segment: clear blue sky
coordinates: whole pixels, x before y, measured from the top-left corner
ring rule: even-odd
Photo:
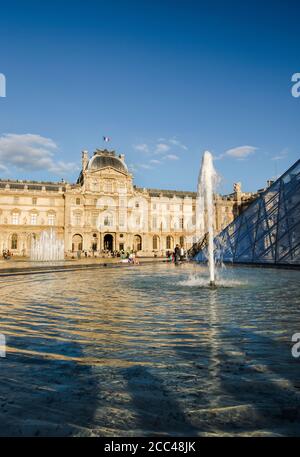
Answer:
[[[108,147],[126,155],[127,163],[134,169],[135,183],[140,186],[195,190],[202,151],[208,148],[218,159],[215,164],[223,179],[221,191],[230,192],[233,182],[241,180],[246,192],[263,186],[266,180],[283,171],[300,157],[300,98],[291,97],[291,75],[300,71],[299,1],[206,2],[185,0],[97,1],[30,1],[11,1],[1,4],[0,25],[0,72],[6,76],[7,96],[0,99],[0,176],[13,178],[58,179],[62,177],[72,182],[78,177],[82,149],[88,149],[91,154],[97,147],[103,147],[102,135],[111,137]]]

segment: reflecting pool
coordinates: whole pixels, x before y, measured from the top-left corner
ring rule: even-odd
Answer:
[[[300,331],[300,271],[239,267],[222,270],[218,289],[207,288],[207,271],[199,265],[147,264],[147,265],[42,274],[3,278],[0,296],[0,332],[6,336],[8,356],[0,359],[0,435],[60,436],[65,435],[88,436],[188,435],[300,435],[300,359],[291,357],[292,335]]]

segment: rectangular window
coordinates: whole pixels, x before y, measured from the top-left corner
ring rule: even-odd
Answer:
[[[96,213],[92,214],[92,227],[97,227],[98,215],[99,214]]]
[[[119,226],[124,227],[125,223],[125,219],[124,214],[121,214],[119,217]]]
[[[12,224],[16,225],[19,224],[19,213],[13,213],[12,216]]]
[[[37,205],[37,199],[38,198],[34,197],[32,199],[32,204],[33,206]]]
[[[152,219],[152,228],[155,229],[157,228],[157,219],[155,215]]]
[[[77,225],[77,226],[81,225],[81,215],[76,215],[75,218],[75,225]]]
[[[49,216],[48,214],[48,225],[52,225],[53,226],[55,222],[55,218],[54,214],[50,214]]]
[[[80,205],[81,203],[80,198],[76,198],[76,205]]]
[[[112,183],[111,181],[106,181],[105,186],[104,188],[105,192],[110,193],[112,193],[113,190]]]
[[[125,182],[120,182],[119,185],[119,191],[122,193],[124,193],[125,189],[126,191],[126,186]]]
[[[37,214],[31,214],[31,225],[36,225],[37,223]]]

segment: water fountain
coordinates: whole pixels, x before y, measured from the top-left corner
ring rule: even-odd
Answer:
[[[210,287],[215,287],[215,273],[214,250],[214,227],[215,211],[213,199],[213,192],[217,179],[217,174],[214,168],[212,155],[209,151],[205,151],[203,155],[200,173],[198,179],[198,200],[197,215],[198,219],[197,223],[201,236],[207,233],[208,243],[208,260],[210,283]]]
[[[64,242],[62,239],[58,239],[56,233],[53,229],[41,231],[39,238],[32,239],[31,254],[30,259],[33,261],[57,261],[64,260]]]

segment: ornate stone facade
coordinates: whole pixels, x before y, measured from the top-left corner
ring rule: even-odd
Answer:
[[[76,184],[64,183],[0,180],[0,249],[9,249],[14,255],[29,256],[32,237],[37,237],[42,231],[52,227],[64,241],[66,256],[81,250],[98,255],[104,250],[126,250],[133,249],[141,255],[165,255],[166,251],[174,248],[177,243],[188,249],[197,240],[196,227],[196,204],[197,194],[193,192],[140,188],[133,185],[133,176],[128,170],[123,155],[118,155],[113,151],[97,150],[90,159],[86,150],[82,154],[82,170]],[[216,214],[215,229],[217,233],[230,223],[253,198],[254,194],[243,194],[239,183],[233,193],[227,196],[215,195]]]

